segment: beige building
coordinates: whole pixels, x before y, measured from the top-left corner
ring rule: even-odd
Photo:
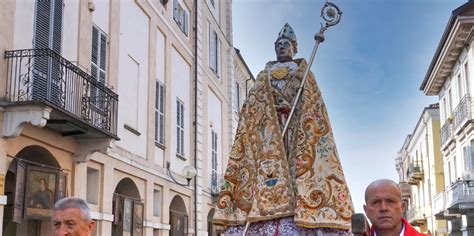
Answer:
[[[440,105],[440,117],[441,125],[440,138],[441,150],[444,166],[444,191],[435,196],[433,209],[437,219],[448,220],[448,234],[453,235],[474,235],[474,132],[472,107],[472,94],[474,90],[474,80],[472,76],[473,61],[474,9],[474,1],[469,1],[453,11],[425,77],[420,88],[425,95],[438,96]]]
[[[97,221],[96,235],[207,235],[216,231],[209,224],[213,211],[213,194],[217,191],[220,177],[225,169],[225,155],[231,146],[239,107],[245,98],[245,89],[253,77],[239,54],[232,45],[232,1],[196,0],[55,0],[47,1],[5,0],[0,2],[0,118],[1,125],[0,152],[0,217],[3,223],[0,227],[0,235],[51,235],[50,215],[53,203],[64,196],[84,197],[91,206],[93,218]],[[189,182],[185,177],[194,170],[198,173]]]
[[[436,220],[434,209],[435,209],[434,198],[436,195],[443,191],[444,186],[443,163],[440,150],[440,140],[439,135],[440,129],[439,108],[439,104],[433,104],[424,109],[412,134],[408,135],[396,159],[396,166],[402,191],[402,197],[406,207],[404,217],[408,220],[411,225],[419,227],[421,232],[442,235],[447,232],[446,224],[446,220]]]

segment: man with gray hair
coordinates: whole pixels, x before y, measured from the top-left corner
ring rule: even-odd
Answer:
[[[65,235],[72,236],[90,236],[94,230],[95,224],[90,215],[90,209],[86,201],[80,198],[73,197],[69,197],[61,200],[56,203],[53,210],[53,214],[52,219],[54,234],[56,236],[61,236]]]

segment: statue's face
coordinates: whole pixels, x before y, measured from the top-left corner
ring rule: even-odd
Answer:
[[[282,38],[275,43],[275,50],[278,62],[279,61],[285,61],[292,60],[295,54],[295,51],[293,45],[290,40],[283,38]]]

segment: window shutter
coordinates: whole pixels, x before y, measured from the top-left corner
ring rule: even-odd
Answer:
[[[162,84],[158,81],[156,81],[156,87],[155,108],[155,141],[161,144],[164,144],[164,85]]]
[[[62,33],[62,26],[63,18],[62,20],[63,14],[63,9],[64,3],[63,5],[63,0],[53,0],[54,2],[53,27],[52,32],[53,30],[52,48],[50,49],[52,49],[59,54],[61,54]]]
[[[188,14],[183,8],[183,23],[182,21],[183,27],[183,31],[187,36],[188,34]]]
[[[23,162],[16,160],[15,163],[16,163],[15,180],[15,190],[13,194],[13,212],[12,221],[21,224],[24,217],[24,204],[25,196],[26,170],[26,166]]]
[[[98,64],[98,60],[99,54],[98,56],[99,48],[98,41],[99,35],[99,31],[97,27],[93,25],[92,30],[92,42],[91,55],[91,59],[94,66],[95,66]],[[97,76],[93,74],[93,76],[97,77]]]
[[[220,55],[220,39],[219,41],[216,31],[215,33],[215,55],[216,53],[215,60],[215,65],[217,75],[219,73],[220,73]]]
[[[143,219],[144,213],[143,208],[144,210],[144,204],[136,201],[134,201],[133,204],[132,223],[133,227],[133,231],[132,235],[135,236],[142,236],[143,234]]]
[[[216,33],[212,28],[210,24],[209,29],[209,33],[210,31],[209,38],[209,44],[210,42],[209,48],[210,68],[215,72],[217,72],[216,61],[216,52],[217,48],[216,41],[217,35]]]
[[[178,99],[177,102],[177,153],[180,154],[181,154],[180,149],[180,139],[181,141],[180,134],[181,136],[180,127],[180,121],[181,117],[180,110],[180,103]]]
[[[34,49],[49,49],[50,38],[51,22],[51,1],[36,1],[35,19],[34,38]],[[34,58],[33,81],[32,96],[34,100],[46,99],[47,95],[47,87],[49,72],[49,60],[47,56],[43,56]]]
[[[53,26],[52,31],[52,37],[51,41],[50,48],[58,54],[61,55],[62,43],[62,39],[63,5],[63,0],[51,0],[54,2],[52,18],[52,22]],[[50,59],[51,66],[51,70],[49,88],[50,91],[49,96],[49,100],[55,104],[62,106],[62,102],[65,100],[62,97],[62,86],[61,82],[62,72],[62,67],[59,61]]]
[[[159,133],[160,138],[159,141],[161,144],[164,144],[164,86],[161,84],[160,83],[159,90],[160,91],[159,98],[159,128],[160,132]]]
[[[122,215],[123,203],[123,199],[120,195],[116,194],[114,194],[113,197],[113,211],[114,219],[113,224],[120,225],[122,221]]]
[[[184,105],[185,104],[181,103],[181,154],[185,155],[184,154]]]
[[[178,0],[174,0],[173,3],[173,17],[176,22],[179,22],[179,15]]]

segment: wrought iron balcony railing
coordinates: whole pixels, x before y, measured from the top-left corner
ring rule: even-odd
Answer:
[[[455,109],[453,113],[454,117],[454,130],[457,131],[459,127],[463,126],[463,124],[467,121],[471,119],[472,119],[471,106],[471,99],[469,95],[470,94],[468,94],[463,97],[458,105]]]
[[[448,119],[444,124],[441,129],[440,135],[441,141],[441,146],[443,146],[447,144],[449,140],[451,140],[453,136],[452,125],[451,126],[451,121]]]
[[[101,83],[95,78],[84,71],[51,49],[27,49],[23,50],[6,51],[5,56],[7,63],[7,76],[6,101],[13,103],[44,102],[74,117],[83,121],[92,126],[115,136],[116,132],[118,99],[118,95]]]

